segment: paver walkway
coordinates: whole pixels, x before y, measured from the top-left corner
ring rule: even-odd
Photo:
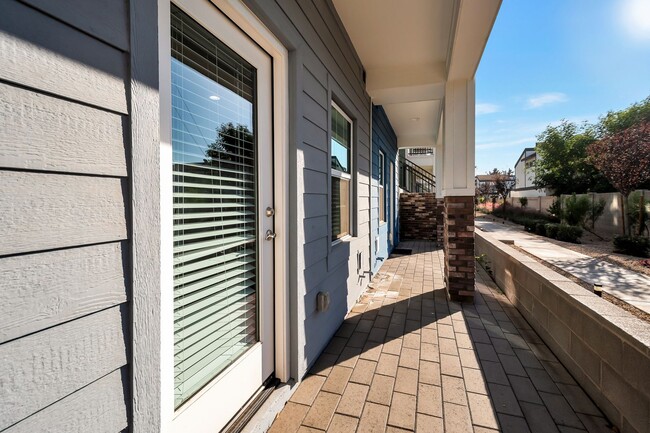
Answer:
[[[539,258],[548,262],[572,274],[578,278],[588,283],[601,283],[605,291],[618,298],[650,314],[650,277],[576,252],[547,241],[539,236],[529,234],[518,228],[505,224],[493,222],[480,217],[475,221],[476,227],[489,233],[500,240],[514,240],[516,246]]]
[[[273,433],[314,432],[468,432],[609,432],[606,419],[503,294],[489,284],[484,274],[477,274],[475,304],[447,302],[443,286],[442,252],[428,242],[402,242],[399,247],[413,247],[413,255],[389,258],[315,364],[269,429]]]

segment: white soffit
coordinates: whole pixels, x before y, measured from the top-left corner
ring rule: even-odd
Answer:
[[[398,141],[399,147],[435,147],[435,131],[432,127],[432,122],[439,116],[439,112],[441,105],[441,101],[437,100],[430,100],[428,101],[422,101],[406,103],[388,104],[382,105],[385,111],[390,120],[395,132],[399,138]]]
[[[431,147],[435,144],[439,128],[446,83],[448,79],[473,78],[500,4],[502,0],[333,0],[334,5],[357,52],[366,71],[366,89],[376,105],[383,106],[398,137],[398,147]],[[414,123],[413,118],[420,119]]]

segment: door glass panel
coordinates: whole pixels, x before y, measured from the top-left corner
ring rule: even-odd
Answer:
[[[255,116],[256,70],[238,55],[179,9],[171,5],[171,40],[173,187],[175,406],[179,406],[231,364],[258,340],[257,323],[257,283],[256,146]]]

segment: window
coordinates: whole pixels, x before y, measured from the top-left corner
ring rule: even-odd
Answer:
[[[350,235],[351,203],[350,197],[351,193],[351,154],[352,132],[352,122],[336,104],[332,103],[331,118],[331,198],[332,230],[332,242]]]
[[[384,174],[385,160],[385,156],[383,152],[379,150],[379,162],[378,173],[379,195],[379,218],[380,222],[385,222],[385,178]]]
[[[173,179],[174,301],[174,395],[176,409],[233,363],[257,341],[257,300],[256,181],[256,69],[178,8],[172,5],[171,22],[172,47],[171,60]]]

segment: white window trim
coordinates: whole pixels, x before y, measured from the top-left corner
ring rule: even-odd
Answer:
[[[161,283],[160,302],[161,316],[160,367],[160,409],[162,432],[171,432],[174,413],[173,288],[173,227],[171,116],[171,45],[170,0],[158,0],[159,52],[160,138],[160,192],[161,256],[160,269]],[[275,219],[274,265],[275,293],[274,297],[275,325],[275,376],[283,382],[290,380],[289,279],[289,158],[274,158],[274,197]],[[274,154],[289,155],[289,119],[287,109],[289,105],[288,78],[288,51],[275,36],[243,3],[224,0],[210,0],[214,5],[264,50],[269,54],[272,60],[273,124]],[[199,4],[203,0],[173,0],[178,6]]]
[[[331,246],[337,245],[345,241],[348,241],[354,237],[354,221],[353,206],[354,208],[353,193],[354,189],[352,183],[353,183],[354,163],[353,153],[354,141],[354,122],[347,114],[344,109],[339,106],[336,102],[332,100],[331,103],[332,108],[336,109],[348,122],[350,126],[349,159],[348,164],[350,173],[347,173],[331,168],[331,157],[329,162],[330,164],[330,204],[329,208],[331,213],[332,196],[331,195],[331,177],[333,176],[348,180],[349,180],[349,203],[348,207],[349,215],[349,232],[345,235],[331,241]],[[330,215],[329,231],[331,240],[332,235],[332,224],[331,219],[334,215]],[[330,124],[329,129],[330,127],[330,157],[331,155],[331,114],[330,112],[329,120]]]

